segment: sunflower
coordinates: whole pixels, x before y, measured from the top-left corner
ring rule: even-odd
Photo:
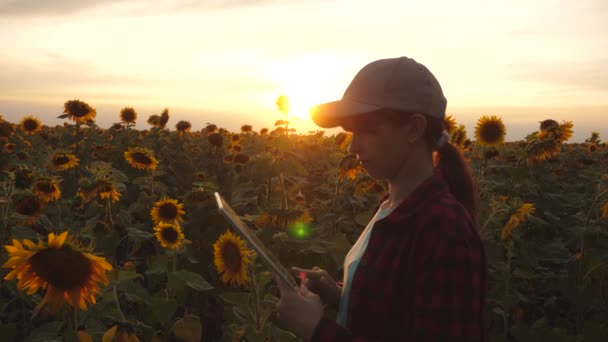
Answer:
[[[352,134],[344,132],[342,132],[337,135],[336,136],[335,141],[339,148],[342,150],[346,149],[347,147],[350,143],[352,139]]]
[[[604,218],[608,219],[608,201],[603,205],[602,210],[602,218]]]
[[[191,123],[187,121],[182,120],[177,123],[175,127],[179,134],[182,135],[185,133],[190,131],[191,127]]]
[[[124,154],[125,159],[129,162],[132,167],[140,169],[146,169],[153,170],[157,168],[158,162],[154,156],[151,151],[146,148],[140,147],[132,147],[127,150]]]
[[[449,141],[454,145],[455,145],[463,149],[467,147],[466,145],[467,137],[467,133],[466,129],[464,125],[459,125],[451,134]]]
[[[28,239],[21,241],[13,240],[11,245],[4,246],[9,255],[9,259],[2,267],[13,269],[4,277],[6,281],[14,278],[18,280],[17,287],[32,295],[41,288],[46,289],[46,294],[35,310],[36,314],[43,306],[48,305],[52,312],[57,312],[64,302],[83,311],[87,309],[87,303],[96,304],[95,296],[102,293],[97,283],[109,284],[106,272],[112,270],[112,266],[102,257],[96,256],[82,249],[71,243],[65,243],[69,233],[66,231],[56,236],[53,232],[48,235],[48,243],[39,241],[37,245]]]
[[[33,182],[35,178],[34,172],[26,166],[19,166],[14,172],[14,182],[16,188],[23,190],[29,188]]]
[[[26,195],[15,202],[14,210],[17,214],[28,217],[25,223],[30,224],[37,221],[38,217],[41,215],[43,208],[43,203],[37,196],[31,195]]]
[[[251,133],[253,131],[253,127],[252,125],[248,125],[246,124],[241,126],[241,132],[244,133]]]
[[[255,224],[261,227],[268,227],[280,231],[284,231],[293,227],[298,224],[309,224],[312,220],[310,213],[306,210],[288,209],[290,210],[280,209],[276,209],[259,214]]]
[[[217,133],[213,133],[209,135],[207,139],[212,146],[218,147],[222,147],[223,145],[223,137],[221,134]]]
[[[268,128],[262,128],[259,133],[261,134],[259,135],[264,135],[268,134],[268,130],[269,132]]]
[[[14,129],[13,124],[10,123],[1,119],[0,120],[0,139],[5,140],[9,138],[14,132]]]
[[[359,172],[361,171],[361,167],[360,162],[356,154],[349,154],[344,156],[339,165],[340,173],[341,175],[350,179],[354,180]]]
[[[43,202],[47,203],[56,200],[60,198],[61,194],[58,184],[52,177],[40,177],[34,182],[33,186],[33,190],[36,194]]]
[[[547,119],[540,122],[540,131],[543,132],[549,132],[554,130],[558,128],[559,127],[559,123],[556,121],[551,119]]]
[[[595,152],[597,149],[597,145],[594,143],[590,143],[592,144],[589,144],[587,148],[589,152]]]
[[[501,119],[497,116],[491,115],[493,116],[482,116],[478,121],[475,130],[475,137],[480,145],[487,146],[494,146],[499,145],[504,143],[506,133],[506,129],[504,124]]]
[[[134,125],[137,118],[137,112],[131,107],[124,107],[120,112],[120,118],[123,123],[129,125]]]
[[[59,152],[53,155],[51,159],[51,168],[55,171],[65,171],[71,169],[75,167],[79,164],[79,159],[74,155],[69,153]]]
[[[250,159],[250,157],[249,156],[245,154],[240,153],[235,155],[233,161],[238,164],[246,164]]]
[[[112,201],[110,202],[116,202],[120,200],[121,195],[118,191],[115,185],[111,182],[107,181],[102,181],[97,187],[97,191],[101,199],[108,199]]]
[[[565,121],[560,125],[559,125],[555,132],[555,138],[559,143],[563,143],[567,141],[573,134],[573,123],[570,121]]]
[[[218,128],[217,125],[209,123],[207,123],[207,125],[203,130],[203,132],[207,135],[213,134],[218,132]]]
[[[96,116],[96,110],[86,103],[82,101],[78,100],[69,100],[64,105],[64,113],[68,115],[69,118],[77,123],[83,124],[89,121],[93,121]]]
[[[507,240],[511,235],[512,231],[516,228],[522,223],[526,221],[535,211],[534,205],[530,203],[524,203],[518,208],[514,211],[505,225],[502,230],[501,235],[502,240]]]
[[[226,284],[231,283],[235,283],[242,286],[250,280],[249,274],[246,269],[251,262],[253,251],[246,249],[244,241],[229,230],[222,234],[213,246],[214,250],[214,263],[220,275],[221,273],[221,280]]]
[[[33,116],[25,116],[21,121],[19,125],[22,131],[27,135],[33,135],[37,133],[41,130],[42,126],[40,120]]]
[[[171,249],[180,247],[185,237],[179,225],[177,224],[161,222],[154,229],[155,235],[158,241],[160,242],[162,247]]]
[[[450,135],[451,134],[452,134],[458,127],[457,123],[455,119],[452,115],[447,115],[444,119],[444,127]]]
[[[545,140],[538,140],[533,142],[527,147],[526,152],[528,156],[528,159],[535,161],[540,161],[549,159],[560,154],[561,150],[561,145],[556,140],[552,139],[547,139]]]
[[[156,114],[154,114],[150,116],[147,121],[148,124],[154,127],[158,127],[160,122],[160,116]]]
[[[15,144],[11,143],[5,143],[4,145],[4,149],[6,153],[12,154],[14,152],[15,148]]]
[[[169,109],[167,108],[165,108],[161,114],[159,118],[158,127],[161,128],[165,128],[166,125],[169,119]]]
[[[156,202],[150,213],[155,224],[164,223],[172,223],[183,222],[182,215],[185,215],[185,211],[183,209],[183,204],[179,203],[176,199],[172,199],[165,196],[164,198]]]

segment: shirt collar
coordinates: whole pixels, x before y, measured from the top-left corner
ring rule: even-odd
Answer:
[[[438,195],[450,190],[440,171],[436,170],[433,174],[417,186],[414,191],[385,218],[392,222],[396,222],[414,214],[421,208]],[[389,194],[387,192],[381,199],[375,210],[376,212],[382,203],[389,198]]]

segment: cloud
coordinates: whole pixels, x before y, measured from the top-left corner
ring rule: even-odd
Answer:
[[[575,88],[598,91],[608,91],[608,69],[604,68],[608,61],[608,57],[590,61],[581,61],[575,64],[570,63],[557,65],[529,63],[523,64],[514,64],[510,66],[512,73],[512,77],[517,80],[565,86],[569,88]]]
[[[96,8],[100,8],[117,5],[127,5],[131,11],[140,12],[156,12],[177,11],[199,9],[222,9],[257,5],[266,3],[279,2],[275,0],[178,0],[176,1],[164,0],[60,0],[0,0],[0,15],[5,16],[21,17],[40,16],[58,16],[69,15]]]

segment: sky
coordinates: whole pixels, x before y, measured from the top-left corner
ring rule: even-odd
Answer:
[[[79,98],[97,109],[97,125],[105,127],[119,121],[120,108],[134,107],[138,114],[137,128],[147,129],[146,118],[169,107],[171,129],[180,120],[190,120],[194,129],[200,129],[210,122],[234,131],[244,124],[251,124],[256,129],[273,126],[274,121],[287,118],[276,108],[275,101],[281,93],[290,96],[293,108],[289,118],[301,134],[318,128],[310,119],[307,109],[314,104],[340,99],[356,72],[369,62],[382,58],[408,56],[427,66],[438,79],[448,100],[447,112],[466,125],[470,136],[481,115],[498,115],[506,124],[508,141],[518,140],[538,129],[539,121],[550,118],[559,121],[570,120],[574,122],[573,142],[582,141],[595,131],[608,140],[608,44],[608,0],[510,0],[411,1],[406,0],[4,0],[0,0],[0,113],[6,120],[17,123],[24,115],[34,115],[48,125],[60,124],[64,102]]]

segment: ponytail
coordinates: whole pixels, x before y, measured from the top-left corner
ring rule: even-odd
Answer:
[[[435,168],[440,171],[443,177],[448,184],[450,191],[454,196],[465,208],[468,212],[472,220],[476,222],[476,211],[477,203],[476,192],[472,175],[472,171],[469,163],[464,156],[461,149],[449,142],[445,142],[441,147],[437,149]]]

